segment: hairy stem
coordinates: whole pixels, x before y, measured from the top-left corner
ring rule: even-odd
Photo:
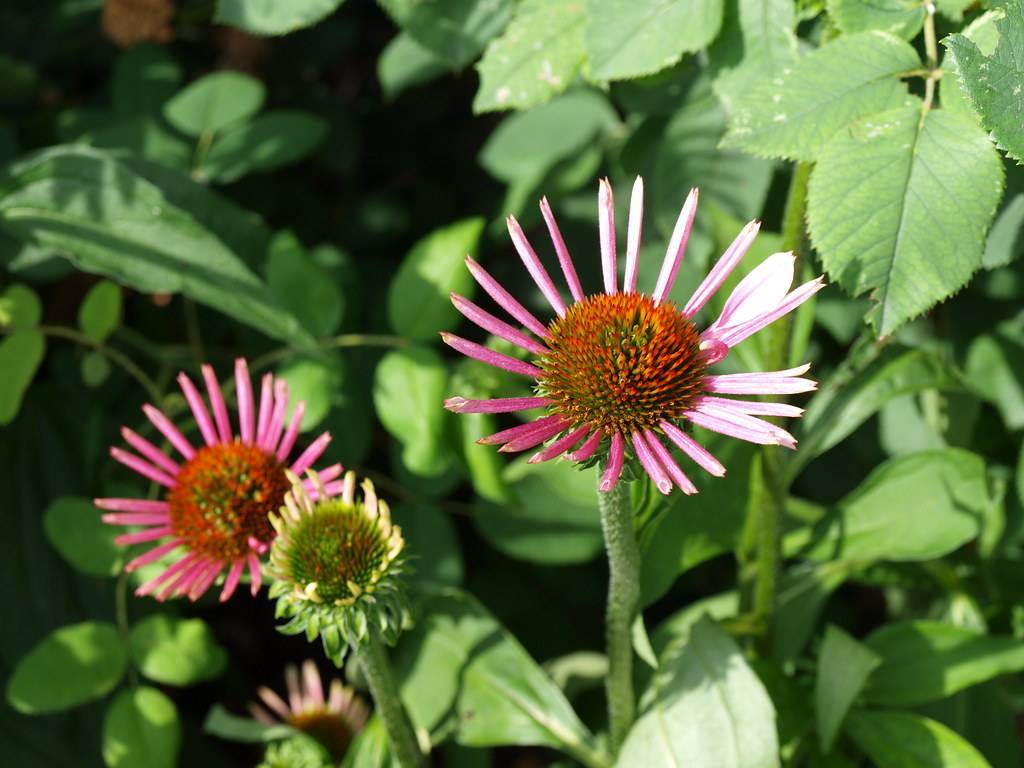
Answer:
[[[366,644],[360,648],[358,657],[372,694],[376,712],[383,722],[395,763],[401,768],[421,768],[426,764],[423,755],[419,749],[414,730],[401,702],[397,686],[392,673],[383,641],[376,630],[371,630]]]
[[[606,691],[612,755],[617,753],[633,723],[635,716],[635,700],[633,686],[633,653],[631,635],[631,627],[638,609],[640,556],[633,525],[633,517],[628,485],[621,480],[610,492],[597,492],[610,573],[606,617],[606,640],[609,671],[606,681]]]

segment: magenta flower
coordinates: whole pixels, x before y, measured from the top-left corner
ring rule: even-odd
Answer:
[[[507,222],[512,241],[526,268],[557,316],[545,326],[470,257],[466,265],[485,292],[527,331],[512,326],[459,295],[451,295],[455,307],[474,324],[533,355],[533,362],[526,362],[449,333],[441,334],[446,343],[469,357],[533,379],[536,396],[475,400],[453,397],[444,402],[449,410],[461,413],[502,413],[545,408],[545,416],[481,439],[480,444],[501,444],[500,452],[519,452],[548,443],[530,458],[530,462],[547,461],[563,455],[576,463],[607,455],[600,490],[609,491],[616,485],[628,454],[635,457],[663,494],[675,485],[688,495],[697,491],[666,446],[665,439],[713,476],[725,475],[724,466],[679,427],[682,421],[753,443],[796,447],[794,436],[759,416],[800,416],[803,410],[790,405],[728,398],[719,395],[781,395],[812,391],[817,383],[802,377],[809,365],[782,371],[711,375],[708,368],[725,357],[729,349],[802,304],[824,286],[821,276],[792,290],[795,256],[791,253],[775,253],[744,277],[732,292],[718,318],[701,333],[692,321],[741,260],[759,231],[759,221],[747,224],[680,310],[667,299],[685,250],[697,207],[698,189],[692,189],[679,215],[653,293],[649,296],[636,291],[642,222],[643,184],[639,176],[634,184],[629,214],[624,285],[619,291],[612,192],[606,179],[599,186],[599,224],[604,292],[586,296],[546,198],[539,204],[574,303],[567,305],[513,216]]]
[[[128,572],[182,549],[181,558],[136,590],[137,596],[153,593],[158,600],[186,595],[194,602],[228,569],[219,600],[226,601],[234,592],[244,571],[248,567],[254,596],[261,585],[260,559],[275,536],[269,515],[278,511],[291,484],[285,469],[301,475],[321,457],[332,437],[325,431],[288,466],[304,411],[304,402],[298,402],[286,429],[285,418],[288,402],[287,384],[267,373],[263,378],[258,413],[246,360],[239,358],[234,365],[240,434],[234,436],[222,390],[210,365],[201,367],[212,411],[212,418],[198,390],[183,372],[177,378],[205,444],[196,448],[163,412],[151,405],[142,406],[147,419],[181,456],[181,463],[126,426],[120,432],[134,452],[117,447],[110,448],[112,458],[165,489],[164,499],[100,498],[94,504],[107,511],[102,520],[113,525],[144,526],[143,530],[117,536],[117,544],[164,541],[125,565]],[[329,496],[340,491],[342,467],[338,463],[318,472]],[[309,493],[318,493],[309,480]]]

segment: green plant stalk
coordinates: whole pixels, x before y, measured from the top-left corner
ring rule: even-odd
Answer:
[[[383,641],[376,630],[370,630],[366,644],[358,650],[358,658],[373,696],[376,712],[383,722],[392,754],[397,765],[401,768],[421,768],[426,764],[419,748],[414,730],[401,702],[398,689],[393,676]]]
[[[640,554],[634,530],[631,500],[627,483],[620,481],[610,492],[598,492],[602,527],[609,566],[609,583],[606,613],[606,641],[609,670],[606,680],[606,690],[611,750],[613,755],[618,752],[635,719],[635,699],[633,687],[633,654],[631,628],[638,609],[640,595],[639,580]]]

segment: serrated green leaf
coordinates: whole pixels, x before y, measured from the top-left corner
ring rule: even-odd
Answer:
[[[587,23],[584,36],[592,76],[599,80],[617,80],[649,75],[676,64],[684,54],[698,51],[707,46],[717,35],[722,25],[723,0],[587,0]]]
[[[780,75],[764,78],[733,105],[728,134],[722,139],[722,146],[742,149],[756,155],[809,161],[817,159],[827,141],[842,128],[864,116],[899,106],[907,101],[907,87],[897,76],[921,66],[918,54],[908,43],[888,33],[865,32],[839,37],[798,60]]]
[[[479,163],[495,178],[510,182],[522,179],[536,179],[552,168],[556,163],[581,151],[600,134],[617,124],[617,117],[605,98],[595,92],[582,90],[568,93],[527,112],[509,116],[492,132],[478,156]]]
[[[116,527],[102,522],[100,510],[88,499],[68,497],[62,497],[51,503],[44,514],[44,529],[50,542],[71,565],[85,573],[98,577],[110,577],[119,574],[124,561],[124,549],[112,541],[118,532]]]
[[[544,102],[569,87],[584,64],[586,53],[583,42],[584,8],[580,0],[526,0],[517,7],[515,15],[502,35],[490,43],[477,67],[480,77],[480,84],[472,107],[476,113],[506,109],[527,109]]]
[[[18,711],[27,714],[42,714],[71,708],[103,696],[115,687],[123,675],[127,661],[127,653],[116,626],[105,622],[88,621],[62,627],[43,639],[26,655],[19,660],[7,684],[7,701]]]
[[[943,41],[956,71],[963,92],[980,115],[983,126],[991,132],[1000,148],[1019,163],[1024,163],[1024,62],[1019,55],[1024,48],[1024,3],[1008,3],[1003,10],[1003,17],[993,21],[1000,37],[992,56],[985,56],[975,43],[965,35],[954,35]]]
[[[977,750],[954,731],[931,719],[913,713],[881,711],[877,712],[855,711],[848,717],[847,732],[859,748],[868,755],[877,768],[985,768],[992,767]]]
[[[448,371],[441,357],[431,349],[422,346],[387,353],[378,364],[374,376],[373,400],[378,417],[384,426],[403,446],[403,462],[410,471],[423,476],[436,476],[445,472],[451,461],[451,454],[443,438],[448,413],[441,407],[448,384]]]
[[[16,331],[0,339],[0,371],[4,371],[0,378],[0,425],[8,424],[16,417],[25,393],[43,359],[46,344],[43,334],[36,330],[26,329]]]
[[[676,641],[666,650],[648,693],[649,703],[629,733],[615,764],[616,768],[672,768],[683,765],[693,768],[773,768],[780,764],[773,704],[760,680],[747,664],[740,649],[730,637],[710,619],[705,616],[692,626],[685,641]]]
[[[250,76],[237,72],[225,70],[206,75],[192,82],[164,104],[163,114],[170,124],[183,133],[194,137],[218,132],[231,125],[255,115],[263,105],[266,95],[263,83]]]
[[[987,635],[980,632],[934,621],[914,621],[885,625],[865,639],[865,643],[881,660],[881,664],[873,673],[866,690],[867,701],[884,706],[913,706],[945,698],[963,689],[1000,675],[1024,670],[1024,641],[1008,636]]]
[[[192,215],[190,206],[211,203],[208,192],[200,185],[155,172],[151,181],[105,153],[79,146],[58,146],[35,154],[11,167],[0,179],[0,228],[21,240],[60,249],[83,271],[106,275],[117,282],[145,292],[181,292],[272,337],[291,342],[300,347],[313,347],[313,340],[293,316],[276,304],[266,287],[202,220]],[[218,199],[216,205],[229,207]],[[169,184],[166,194],[161,184]]]
[[[454,292],[471,299],[475,291],[475,283],[465,264],[465,256],[475,256],[485,224],[484,219],[476,217],[459,221],[436,230],[417,242],[406,256],[388,288],[387,307],[389,320],[393,328],[401,335],[417,341],[436,341],[440,331],[455,329],[461,316],[451,303],[450,294]]]
[[[815,687],[815,709],[818,732],[823,749],[827,753],[834,743],[844,718],[872,672],[881,662],[877,655],[836,626],[830,624],[826,630],[819,654]]]
[[[915,0],[827,0],[826,5],[831,18],[842,32],[849,34],[871,30],[886,31],[908,40],[913,39],[921,30],[926,13],[924,7]]]
[[[315,150],[327,137],[328,127],[326,121],[315,115],[302,112],[281,110],[261,114],[242,125],[225,131],[217,137],[199,167],[199,172],[205,177],[221,183],[231,183],[250,173],[271,171],[294,163]]]
[[[512,15],[515,5],[514,0],[490,0],[484,3],[477,0],[377,0],[407,34],[447,63],[451,68],[461,68],[476,59],[491,39],[500,34]]]
[[[876,303],[867,318],[879,336],[885,336],[961,288],[981,265],[986,233],[1003,192],[1003,171],[999,156],[983,131],[964,118],[933,109],[923,116],[917,107],[907,107],[867,117],[827,143],[812,173],[808,193],[808,222],[811,238],[829,275],[854,297],[870,290]]]
[[[142,674],[155,681],[169,685],[187,686],[208,680],[222,673],[227,661],[227,654],[217,642],[207,624],[201,619],[182,620],[163,615],[154,615],[133,626],[130,635],[132,658]]]
[[[405,90],[430,81],[444,74],[449,68],[445,61],[404,32],[393,37],[385,47],[377,60],[377,76],[386,99],[394,99]]]
[[[117,284],[107,280],[102,280],[92,287],[84,299],[79,309],[78,320],[79,326],[84,334],[97,343],[102,343],[120,325],[122,313],[122,302],[121,289]]]
[[[217,7],[214,16],[214,22],[233,26],[255,35],[269,36],[284,35],[302,28],[310,26],[322,20],[339,8],[345,0],[289,0],[282,2],[278,0],[217,0]]]
[[[181,738],[181,728],[175,704],[169,698],[158,690],[147,686],[123,690],[114,700],[107,711],[103,727],[102,752],[104,761],[109,768],[172,768],[176,767]]]

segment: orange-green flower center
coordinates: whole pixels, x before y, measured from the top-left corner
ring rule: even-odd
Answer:
[[[268,516],[279,508],[290,485],[282,466],[273,455],[251,444],[234,442],[201,447],[180,469],[175,487],[167,494],[170,505],[170,526],[173,532],[189,549],[225,561],[237,560],[250,552],[249,538],[268,544],[275,535]]]
[[[564,316],[556,319],[549,325],[548,353],[537,362],[544,373],[539,379],[539,393],[553,401],[553,409],[574,425],[589,425],[603,430],[608,435],[655,427],[662,419],[677,419],[699,397],[706,363],[699,349],[700,337],[693,323],[668,301],[656,306],[650,297],[638,293],[594,295],[570,307]]]
[[[301,712],[292,716],[288,721],[291,726],[313,738],[325,748],[335,760],[340,760],[345,754],[355,734],[352,726],[342,713],[329,712],[326,708]]]

